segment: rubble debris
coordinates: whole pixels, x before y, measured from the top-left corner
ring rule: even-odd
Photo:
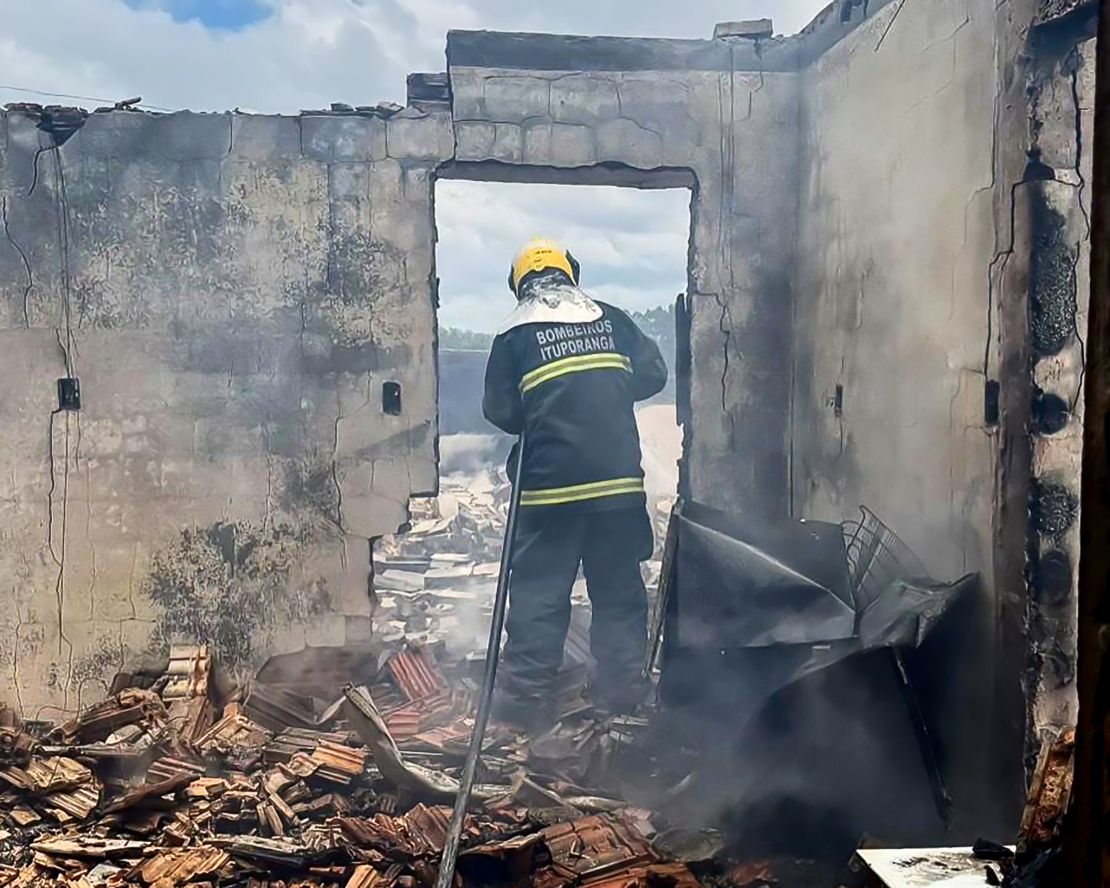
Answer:
[[[434,800],[448,802],[453,800],[459,789],[459,782],[440,773],[404,761],[369,693],[363,689],[349,686],[344,691],[347,702],[346,713],[349,721],[371,750],[376,764],[384,776],[396,786],[414,793],[419,797]]]
[[[116,676],[108,696],[59,725],[25,726],[14,711],[0,708],[0,887],[61,883],[88,888],[165,888],[230,885],[258,888],[424,888],[433,884],[474,719],[476,675],[480,674],[508,490],[489,479],[467,486],[446,484],[440,498],[415,505],[410,533],[381,543],[377,551],[378,605],[372,641],[335,648],[310,648],[273,657],[242,687],[230,687],[207,645],[174,645],[162,662],[129,667]],[[456,884],[460,888],[502,882],[551,888],[697,885],[687,865],[652,847],[650,813],[629,808],[615,788],[598,779],[615,751],[644,727],[641,719],[596,718],[581,693],[589,665],[587,598],[577,587],[559,699],[565,723],[533,744],[495,724],[485,739],[480,778],[464,827]]]
[[[311,728],[317,727],[317,721],[311,698],[283,689],[255,683],[251,688],[244,702],[243,709],[245,715],[260,725],[273,731],[279,731],[288,726]]]
[[[225,851],[202,846],[192,849],[164,852],[148,859],[135,867],[126,878],[130,879],[135,876],[145,885],[168,886],[185,884],[192,881],[198,876],[210,876],[218,873],[231,863],[231,856]]]
[[[0,765],[26,765],[30,760],[34,744],[33,739],[23,728],[22,721],[14,710],[0,706]]]
[[[423,888],[433,883],[473,719],[473,692],[466,660],[447,656],[443,645],[401,643],[358,649],[315,649],[314,657],[347,665],[305,671],[305,684],[296,683],[296,671],[268,664],[250,686],[219,693],[212,680],[216,665],[204,646],[173,649],[162,674],[129,688],[117,678],[112,695],[44,733],[45,742],[34,741],[13,713],[0,715],[8,756],[0,761],[0,848],[0,887],[57,883],[93,888],[174,888],[186,885]],[[460,887],[508,881],[541,886],[692,886],[698,884],[683,862],[669,860],[644,837],[655,833],[647,812],[631,809],[565,759],[579,756],[593,763],[610,735],[635,730],[635,724],[599,723],[580,713],[574,723],[537,743],[534,755],[516,735],[495,728],[485,749],[482,778],[464,827],[458,874]],[[365,680],[366,687],[325,688],[322,675]],[[391,733],[391,722],[410,728],[400,740]]]
[[[194,741],[206,732],[216,719],[216,712],[210,700],[210,685],[212,666],[212,658],[207,645],[194,646],[172,646],[160,696],[167,709],[168,718],[175,726],[179,736],[186,741]]]
[[[147,849],[147,843],[116,839],[103,839],[92,837],[84,837],[79,839],[55,838],[33,842],[31,846],[34,850],[56,857],[75,857],[101,860],[134,857],[141,855]]]
[[[77,789],[84,785],[95,783],[95,779],[89,769],[76,760],[60,756],[34,757],[24,769],[14,765],[0,770],[0,779],[32,796],[49,796],[59,793]]]
[[[174,794],[183,789],[196,780],[198,775],[190,772],[186,772],[152,784],[146,784],[126,793],[105,806],[102,812],[106,814],[117,813],[134,807],[141,806],[150,800],[162,798]]]
[[[355,749],[345,745],[334,743],[326,739],[321,739],[310,757],[318,765],[314,773],[320,778],[347,785],[365,771],[367,756],[366,750]]]
[[[88,744],[105,741],[115,733],[133,724],[144,722],[153,727],[159,727],[168,721],[168,713],[158,694],[152,691],[139,689],[125,689],[109,700],[96,705],[65,724],[55,734],[63,743],[72,744],[78,742]]]
[[[773,885],[777,882],[771,864],[767,861],[760,860],[735,865],[726,872],[723,881],[733,888],[753,888],[757,886]]]
[[[375,626],[385,641],[405,641],[414,649],[445,643],[457,657],[478,656],[484,651],[509,500],[509,486],[502,474],[485,469],[475,474],[448,474],[441,478],[439,497],[410,501],[410,527],[403,533],[381,539],[376,545],[374,583],[378,605]],[[672,500],[661,500],[653,506],[658,551],[644,567],[648,586],[653,589],[660,573],[662,550]],[[588,643],[576,647],[569,637],[564,670],[574,675],[566,683],[574,692],[582,688],[589,663]],[[588,627],[588,599],[583,581],[576,583],[572,599],[575,614],[571,624]],[[389,724],[388,708],[375,699]],[[568,693],[566,705],[582,705]]]

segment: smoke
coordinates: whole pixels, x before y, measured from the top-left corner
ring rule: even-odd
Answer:
[[[453,486],[460,486],[457,482],[466,479],[452,476],[471,476],[496,470],[503,466],[513,442],[511,437],[500,434],[465,434],[442,435],[439,446],[440,462],[440,470],[445,482]]]
[[[677,420],[675,404],[654,404],[641,407],[635,413],[641,442],[642,464],[645,474],[645,486],[649,499],[671,499],[676,495],[678,480],[678,463],[682,453],[682,432]]]
[[[667,809],[672,822],[724,829],[737,856],[801,855],[816,859],[846,860],[865,835],[894,847],[946,842],[946,834],[934,802],[916,738],[902,702],[888,654],[884,650],[845,661],[779,691],[754,710],[723,704],[724,696],[716,694],[702,706],[664,709],[655,721],[653,743],[660,761],[666,762],[666,779],[655,781],[647,806]],[[714,679],[745,685],[745,669],[756,661],[717,659]],[[740,688],[732,696],[744,698]]]

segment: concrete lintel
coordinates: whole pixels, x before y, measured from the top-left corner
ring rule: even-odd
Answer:
[[[697,188],[697,180],[693,170],[676,167],[663,167],[651,170],[636,169],[619,163],[601,163],[582,167],[564,168],[508,163],[491,160],[478,162],[451,162],[440,167],[436,174],[438,178],[489,182],[555,184],[601,185],[638,188],[647,190],[673,188]]]

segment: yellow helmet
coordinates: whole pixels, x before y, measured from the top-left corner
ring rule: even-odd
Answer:
[[[509,277],[509,286],[514,293],[519,294],[520,286],[526,276],[536,272],[553,269],[565,272],[576,285],[578,282],[580,270],[577,262],[569,252],[555,241],[545,238],[532,238],[518,253],[513,261]]]

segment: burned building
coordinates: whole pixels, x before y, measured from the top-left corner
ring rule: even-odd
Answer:
[[[178,639],[212,642],[220,661],[248,670],[273,653],[367,637],[371,541],[405,523],[408,499],[437,488],[435,181],[438,177],[690,189],[692,217],[679,414],[686,434],[680,492],[690,501],[762,515],[845,521],[864,503],[897,529],[936,577],[978,573],[977,607],[940,705],[954,731],[940,740],[955,772],[963,827],[1012,822],[1022,793],[1023,763],[1041,728],[1074,720],[1075,596],[1093,88],[1093,3],[837,0],[798,36],[776,39],[763,27],[721,26],[711,40],[677,40],[455,32],[448,35],[446,73],[410,77],[408,108],[381,106],[274,116],[10,107],[0,118],[0,284],[3,296],[3,546],[0,569],[8,604],[0,615],[0,692],[33,718],[75,711],[127,660]]]

